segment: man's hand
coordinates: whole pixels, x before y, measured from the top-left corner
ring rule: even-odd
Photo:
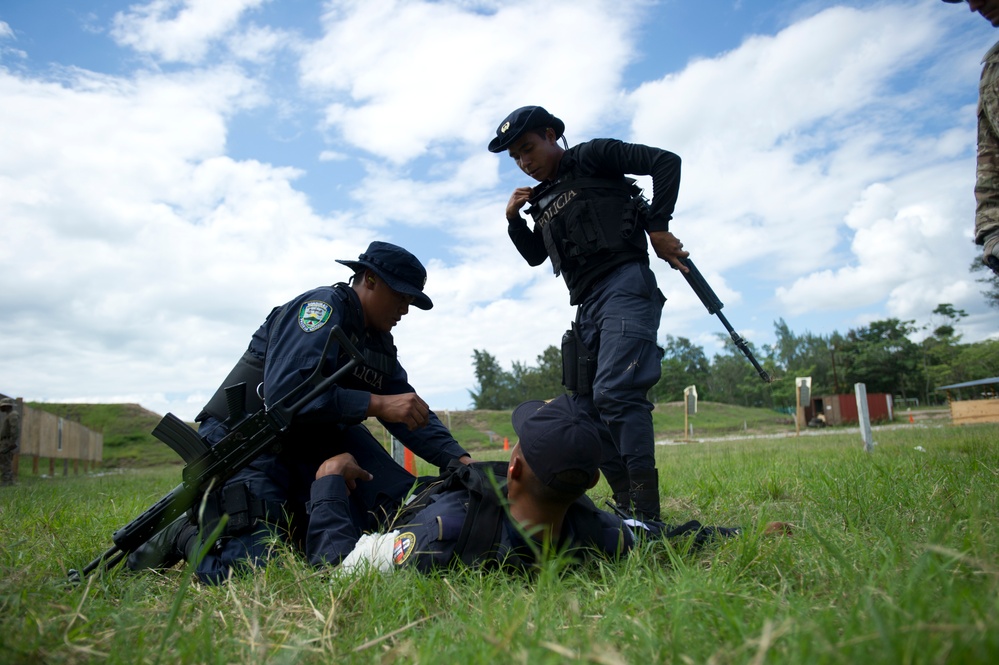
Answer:
[[[514,190],[508,202],[506,209],[506,218],[509,222],[520,218],[520,211],[527,203],[532,193],[532,187],[521,187]]]
[[[426,426],[429,422],[430,407],[415,393],[409,393],[393,395],[380,395],[372,393],[366,415],[375,417],[388,422],[404,424],[411,431]]]
[[[655,232],[649,232],[650,241],[656,255],[670,264],[673,268],[685,273],[690,271],[679,260],[689,256],[689,252],[683,250],[683,243],[670,232],[666,231],[657,231]]]
[[[458,461],[465,465],[469,465],[473,463],[474,461],[471,456],[467,455],[464,455],[458,459]]]
[[[349,453],[342,453],[324,461],[317,471],[316,476],[317,480],[322,477],[332,475],[338,475],[343,477],[348,491],[355,490],[357,480],[368,481],[372,480],[373,476],[367,471],[360,467],[353,456]]]

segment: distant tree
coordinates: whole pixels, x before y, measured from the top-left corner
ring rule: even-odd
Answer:
[[[980,292],[985,296],[987,304],[994,308],[999,308],[999,275],[996,274],[982,262],[980,255],[974,258],[970,267],[970,271],[974,274],[979,274],[983,275],[975,280],[986,287]]]
[[[515,406],[523,401],[540,399],[545,400],[551,399],[565,392],[562,382],[562,365],[561,350],[553,345],[545,349],[537,358],[537,366],[532,367],[518,362],[513,363],[512,379],[517,399]]]
[[[973,344],[961,345],[957,350],[952,363],[953,370],[949,383],[957,383],[995,377],[999,376],[999,340],[987,340]],[[938,384],[936,387],[947,384]]]
[[[475,409],[492,409],[499,410],[509,408],[511,403],[516,399],[513,378],[509,373],[503,371],[495,357],[486,351],[475,350],[473,352],[475,374],[478,387],[478,391],[469,391]]]
[[[774,322],[775,343],[770,354],[775,364],[785,372],[790,369],[801,366],[806,362],[804,358],[805,352],[805,340],[793,333],[782,317]]]
[[[771,354],[778,376],[792,379],[790,391],[786,391],[790,398],[792,407],[796,402],[793,384],[794,377],[812,377],[812,392],[817,395],[835,393],[838,386],[838,378],[833,370],[835,347],[834,338],[817,335],[807,332],[799,336],[794,334],[782,318],[774,323],[776,341]],[[783,386],[775,386],[775,394],[781,392]]]
[[[957,369],[955,362],[960,349],[960,335],[956,333],[955,324],[968,315],[965,311],[954,307],[949,303],[941,303],[933,311],[934,318],[922,328],[933,331],[920,344],[922,352],[924,381],[923,392],[923,403],[942,400],[942,396],[934,392],[936,387],[957,382],[953,378]]]
[[[763,382],[757,371],[729,337],[723,334],[718,334],[718,338],[724,341],[726,353],[714,355],[711,365],[708,385],[711,398],[716,401],[755,407],[773,407],[773,399],[771,391],[773,385]],[[747,346],[757,359],[761,360],[761,353],[748,341]],[[773,368],[772,361],[765,360],[763,367],[769,373]]]
[[[682,399],[684,389],[690,385],[696,385],[700,398],[708,400],[708,376],[710,372],[710,364],[701,347],[695,345],[687,338],[667,335],[663,346],[664,354],[661,367],[662,373],[660,380],[649,392],[649,399],[653,402],[663,402],[678,401]]]
[[[512,372],[507,372],[502,369],[495,357],[486,351],[473,350],[475,373],[478,391],[469,391],[474,408],[496,410],[511,409],[524,401],[536,399],[551,399],[565,392],[561,382],[561,350],[554,346],[550,346],[537,357],[538,366],[534,367],[518,361],[512,362]]]
[[[837,348],[837,357],[842,359],[847,384],[864,383],[869,393],[881,392],[905,396],[921,394],[924,383],[921,352],[919,347],[907,337],[917,330],[913,321],[903,321],[893,318],[871,322],[868,326],[848,331],[841,346]]]

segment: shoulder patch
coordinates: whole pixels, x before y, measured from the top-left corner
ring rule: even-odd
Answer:
[[[301,329],[307,333],[315,331],[323,327],[330,317],[332,308],[329,304],[321,301],[310,301],[303,304],[300,310],[298,322]]]
[[[415,534],[411,532],[405,532],[398,535],[395,539],[393,550],[393,561],[396,566],[400,566],[404,564],[415,548],[416,540]]]

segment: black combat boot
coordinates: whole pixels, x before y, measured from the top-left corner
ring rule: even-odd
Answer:
[[[604,474],[612,491],[612,500],[616,509],[621,512],[631,514],[632,509],[631,505],[630,482],[629,476],[625,474],[617,478],[611,478]]]
[[[631,501],[631,494],[630,489],[622,492],[614,492],[612,496],[612,500],[615,507],[620,513],[624,513],[631,515],[633,511]]]
[[[630,490],[629,495],[631,506],[630,512],[639,520],[647,520],[660,521],[660,501],[657,468],[652,469],[630,470]]]
[[[187,558],[188,550],[198,533],[197,525],[191,524],[187,516],[183,515],[175,520],[166,528],[128,555],[126,562],[127,567],[134,571],[150,569],[163,569],[170,568],[183,559]]]

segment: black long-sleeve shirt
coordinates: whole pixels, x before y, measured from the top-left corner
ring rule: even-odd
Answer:
[[[575,179],[598,178],[616,181],[627,175],[652,175],[653,193],[646,225],[647,232],[668,231],[679,190],[681,159],[676,154],[658,148],[612,139],[595,139],[568,149],[563,153],[555,180],[540,183],[536,190],[548,188],[567,176]],[[529,229],[523,217],[509,222],[508,233],[515,246],[527,262],[533,266],[539,265],[549,258],[541,227],[537,224]],[[583,298],[588,287],[614,267],[635,257],[609,251],[606,256],[597,256],[589,260],[585,275],[565,273],[565,278],[570,290],[570,298],[574,305]]]

